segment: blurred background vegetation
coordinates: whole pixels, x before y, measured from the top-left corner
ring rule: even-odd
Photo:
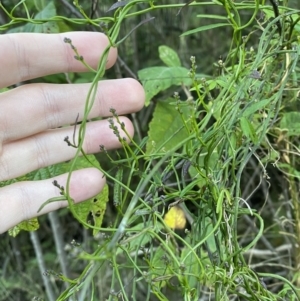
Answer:
[[[201,26],[208,25],[216,21],[212,19],[198,18],[199,14],[226,16],[225,9],[214,0],[198,6],[186,6],[179,13],[179,8],[161,9],[126,19],[121,28],[120,37],[124,37],[141,22],[150,17],[155,17],[154,21],[150,21],[137,28],[119,48],[119,58],[117,64],[105,74],[107,78],[126,77],[138,77],[137,72],[143,68],[162,65],[158,55],[158,46],[167,45],[177,52],[184,66],[189,69],[191,66],[190,57],[195,55],[197,63],[197,73],[213,76],[219,71],[217,61],[226,59],[231,45],[232,29],[228,27],[212,29],[186,36],[179,36],[184,32]],[[45,267],[44,276],[40,275],[39,264],[33,245],[34,238],[28,232],[21,232],[15,239],[4,233],[0,240],[0,301],[50,300],[45,291],[45,277],[57,297],[66,287],[65,282],[61,281],[59,274],[62,270],[62,254],[58,254],[53,233],[53,224],[59,226],[63,247],[65,254],[63,258],[65,269],[64,274],[71,278],[76,278],[86,266],[86,261],[77,259],[78,254],[91,252],[106,238],[100,235],[93,237],[91,232],[83,228],[70,214],[66,208],[56,214],[40,217],[40,228],[36,234],[42,250]],[[246,261],[253,270],[266,273],[274,273],[293,280],[299,277],[298,272],[299,266],[295,265],[295,258],[299,257],[299,246],[294,248],[295,243],[300,243],[295,234],[294,208],[291,206],[290,183],[289,177],[270,164],[267,168],[269,179],[261,178],[257,162],[250,160],[243,174],[241,191],[243,198],[247,200],[251,207],[259,211],[265,222],[265,234],[254,251],[245,254]],[[155,104],[160,100],[172,95],[179,88],[171,88],[157,95],[150,105],[131,117],[138,126],[137,140],[147,135]],[[78,1],[85,12],[92,18],[99,18],[107,15],[112,16],[114,12],[107,12],[114,2],[110,0]],[[107,261],[103,267],[96,288],[101,296],[99,300],[119,300],[118,292],[112,292],[109,281],[111,272],[109,268],[112,263]],[[70,0],[55,0],[57,15],[73,18],[81,18],[81,14]],[[257,229],[250,218],[245,217],[237,224],[241,243],[251,240]],[[89,25],[78,25],[66,21],[59,23],[59,31],[97,31],[100,29]],[[102,226],[109,227],[118,212],[110,198]],[[174,287],[166,286],[161,289],[170,300],[183,300],[176,289],[177,281],[173,282]],[[210,293],[211,283],[206,283],[198,297],[190,300],[215,300]],[[135,294],[135,301],[147,298],[154,301],[159,299],[154,296],[148,297],[145,284],[141,284]],[[121,269],[120,276],[129,290],[128,294],[133,293],[129,288],[134,279],[134,274]],[[72,82],[90,82],[94,76],[88,73],[70,75]],[[63,74],[42,78],[37,81],[67,83],[67,77]],[[263,284],[271,291],[278,292],[285,285],[280,281],[267,281]],[[32,17],[36,14],[39,1],[27,0],[26,4]],[[256,49],[261,34],[253,34],[246,46]],[[20,2],[16,0],[2,0],[2,5],[9,11]],[[103,168],[112,169],[104,153],[97,156]],[[21,4],[14,11],[14,16],[27,17]],[[11,22],[0,8],[0,26]],[[1,34],[23,30],[19,24],[2,31]],[[251,11],[246,10],[240,14],[245,24],[251,16]],[[300,9],[300,1],[291,0],[287,3],[291,8]],[[241,33],[246,36],[258,24],[253,21],[253,27],[247,28]],[[161,0],[159,5],[180,3],[173,0]],[[146,7],[146,3],[141,3],[136,6],[136,12]],[[299,110],[299,100],[292,105]],[[295,190],[299,194],[299,184],[297,180]],[[236,297],[227,300],[245,300]],[[266,1],[265,5],[269,5],[272,12],[271,3]],[[297,137],[293,143],[300,145]],[[108,181],[109,186],[112,190],[113,183]],[[111,157],[117,157],[116,153],[112,152]],[[264,19],[259,14],[256,19]],[[288,297],[284,300],[293,300]],[[297,286],[300,281],[296,281]]]

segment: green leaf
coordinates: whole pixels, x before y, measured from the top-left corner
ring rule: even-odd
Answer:
[[[244,117],[241,117],[240,119],[240,123],[243,134],[248,138],[249,138],[254,142],[252,143],[257,143],[257,141],[258,139],[254,128],[248,119]]]
[[[108,199],[108,189],[106,185],[103,190],[99,194],[92,198],[78,204],[74,205],[74,209],[80,219],[86,222],[91,214],[93,219],[93,225],[99,228],[101,226],[107,203]],[[69,172],[71,165],[72,161],[69,161],[49,166],[27,174],[16,179],[0,182],[0,187],[1,187],[20,181],[35,181],[42,180],[54,177],[59,175],[65,173]],[[9,233],[15,236],[22,230],[31,231],[37,230],[39,226],[37,219],[35,218],[25,221],[12,228]],[[85,157],[79,157],[76,161],[75,170],[91,167],[99,167],[99,163],[94,155],[89,155]],[[94,230],[94,235],[99,231]]]
[[[93,225],[98,228],[100,228],[102,224],[103,218],[106,210],[106,206],[108,201],[109,192],[107,184],[106,184],[101,192],[93,198],[83,202],[79,203],[74,206],[74,209],[77,214],[80,218],[81,219],[86,221],[90,214],[91,213],[93,220]],[[93,229],[93,235],[95,236],[99,231],[98,229]]]
[[[271,102],[272,98],[267,98],[269,99],[265,99],[254,102],[250,104],[245,108],[242,114],[243,117],[247,117],[251,115],[259,110],[263,108]]]
[[[191,250],[191,247],[186,247],[189,246],[193,243],[187,236],[185,239],[187,241],[186,245],[182,248],[180,259],[182,263],[185,268],[185,273],[190,276],[188,278],[187,276],[187,281],[190,288],[196,288],[198,283],[199,283],[199,278],[198,278],[203,272],[202,266],[199,264],[199,260],[203,265],[203,262],[208,265],[210,263],[206,255],[206,259],[205,257],[205,251],[200,246],[199,249],[201,248],[201,258],[197,258],[197,254],[196,256]]]
[[[216,165],[220,157],[217,151],[217,149],[215,149],[209,154],[208,148],[204,147],[203,147],[200,154],[198,156],[197,154],[197,159],[196,163],[197,169],[195,166],[191,165],[188,171],[191,177],[192,178],[196,180],[197,186],[201,188],[202,187],[206,185],[208,180],[204,173],[199,172],[199,170],[206,169],[207,167],[212,170],[216,170]]]
[[[278,163],[277,166],[278,166],[280,170],[284,170],[284,172],[289,174],[289,175],[294,177],[298,179],[300,179],[300,171],[299,171],[295,168],[289,164],[285,163]]]
[[[188,76],[189,70],[183,67],[149,67],[151,68],[146,68],[139,71],[138,75],[144,87],[146,94],[146,100],[145,104],[147,107],[150,103],[150,100],[156,95],[160,92],[165,90],[173,85],[183,85],[190,86],[192,83],[191,79]]]
[[[47,33],[58,33],[59,31],[59,27],[56,21],[49,21],[41,24],[27,23],[23,28],[23,32]],[[42,20],[49,19],[56,16],[56,9],[53,1],[50,1],[34,18],[34,20]]]
[[[180,35],[180,36],[184,36],[192,34],[199,32],[204,31],[211,29],[227,26],[231,26],[230,25],[229,23],[218,23],[216,24],[211,24],[199,27],[195,29],[191,30],[188,31]]]
[[[183,122],[181,117],[179,113],[175,108],[175,106],[166,102],[158,102],[155,108],[152,121],[150,122],[148,135],[149,137],[146,147],[146,153],[149,155],[157,151],[162,151],[166,152],[174,147],[184,139],[186,138],[188,134],[186,129],[183,126]],[[183,113],[185,121],[188,119],[188,107],[182,107],[181,110]],[[173,101],[173,99],[169,99],[169,101]]]
[[[217,19],[224,20],[228,20],[228,17],[219,15],[202,14],[201,14],[197,15],[198,18],[202,18]]]
[[[175,276],[174,272],[170,266],[166,264],[166,259],[165,259],[167,255],[165,249],[163,249],[160,245],[155,251],[154,255],[151,260],[151,265],[150,263],[152,278],[152,285],[153,285],[160,289],[161,288],[165,286],[168,280]]]
[[[48,1],[44,0],[34,0],[34,4],[37,9],[37,10],[41,11],[46,6]]]
[[[126,245],[128,250],[131,251],[135,251],[142,247],[142,246],[146,246],[146,245],[153,240],[152,235],[150,231],[147,231],[146,227],[145,229],[145,223],[143,222],[131,227],[130,235],[129,235],[125,237],[120,242],[121,245]],[[156,229],[162,229],[163,225],[159,223],[157,223],[158,228]]]
[[[32,219],[24,221],[15,226],[8,231],[9,235],[15,237],[19,234],[19,232],[23,230],[26,231],[35,231],[39,228],[39,224],[37,218],[32,218]]]
[[[286,135],[289,136],[295,136],[300,135],[300,113],[298,112],[286,112],[288,113],[284,113],[282,118],[280,122],[280,126],[281,130],[283,130],[287,132]]]
[[[34,180],[34,181],[47,179],[53,177],[57,176],[61,174],[69,172],[72,162],[73,161],[67,161],[69,162],[65,162],[57,164],[42,168],[36,171],[34,171],[26,175],[27,180]],[[90,167],[99,167],[99,163],[96,159],[94,155],[87,155],[85,159],[85,157],[78,157],[76,161],[75,168],[74,170],[77,170]]]
[[[159,56],[162,61],[169,67],[180,67],[181,65],[180,59],[176,52],[171,48],[167,46],[163,45],[161,46],[159,46]]]

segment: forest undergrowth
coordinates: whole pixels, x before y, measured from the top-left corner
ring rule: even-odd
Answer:
[[[62,196],[48,201],[43,206],[60,199],[66,199],[69,205],[68,209],[43,219],[26,221],[10,230],[10,236],[5,236],[1,241],[0,300],[217,300],[277,300],[300,300],[299,290],[300,282],[299,268],[300,262],[299,153],[300,116],[299,96],[300,10],[290,1],[261,0],[237,1],[227,0],[180,3],[159,3],[143,0],[98,3],[94,6],[83,1],[25,1],[0,1],[2,21],[0,28],[2,33],[21,32],[65,33],[66,41],[74,50],[75,59],[87,64],[68,36],[68,31],[91,30],[104,32],[111,42],[99,60],[98,68],[86,74],[68,74],[70,83],[92,81],[87,97],[83,120],[75,126],[79,134],[73,146],[78,149],[74,160],[43,169],[1,184],[2,187],[16,181],[44,179],[69,171],[69,181],[77,168],[93,166],[100,169],[107,178],[107,186],[98,196],[79,205],[74,205],[69,193],[69,185],[61,190]],[[133,140],[119,135],[117,124],[126,132],[115,108],[110,108],[114,118],[109,119],[109,126],[122,144],[123,149],[112,152],[99,145],[100,155],[86,155],[82,149],[89,112],[94,104],[98,80],[112,76],[130,76],[138,79],[143,84],[146,94],[145,108],[139,113],[130,116],[134,123],[136,134]],[[170,18],[181,18],[182,32],[176,33],[177,39],[174,44],[161,42],[145,46],[137,44],[147,42],[150,27],[160,36],[163,31],[162,13],[171,11]],[[118,47],[120,56],[114,72],[105,72],[106,58],[111,47]],[[64,243],[54,250],[53,241],[60,231],[51,231],[47,223],[59,225],[66,232],[58,239]],[[40,240],[43,251],[32,247],[24,230],[36,230],[30,234],[31,241]],[[42,81],[65,82],[66,77],[59,75],[41,79]],[[41,276],[38,271],[39,258],[43,258],[47,268]],[[143,58],[143,48],[151,53],[148,60],[135,62],[133,57]],[[23,255],[16,258],[16,250]],[[210,64],[204,65],[206,59]]]

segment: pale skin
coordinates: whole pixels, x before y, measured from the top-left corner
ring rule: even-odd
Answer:
[[[0,181],[12,179],[37,169],[68,160],[74,157],[76,149],[68,146],[64,140],[66,136],[73,137],[74,126],[65,126],[74,123],[78,114],[80,120],[84,111],[84,106],[90,84],[39,84],[26,84],[0,94]],[[82,72],[87,71],[81,62],[76,61],[70,45],[63,42],[65,37],[70,38],[80,54],[89,65],[96,69],[102,52],[108,44],[107,38],[102,33],[80,32],[59,34],[14,34],[0,35],[0,55],[1,59],[0,78],[0,88],[6,87],[32,79],[51,74],[70,72]],[[42,211],[37,213],[41,205],[50,198],[60,196],[60,190],[52,184],[54,178],[59,184],[64,186],[68,175],[64,174],[47,180],[27,182],[19,182],[0,188],[0,233],[4,232],[20,222],[45,213],[67,206],[66,201],[54,202],[44,207]],[[142,86],[136,81],[132,79],[120,79],[99,82],[95,103],[88,118],[111,116],[110,108],[114,108],[119,116],[139,111],[143,107],[145,96]],[[80,202],[92,197],[101,191],[105,183],[105,179],[100,171],[94,167],[73,172],[71,179],[70,195],[75,202]],[[99,145],[104,145],[106,149],[114,149],[120,147],[120,143],[109,127],[108,121],[104,120],[88,123],[84,143],[84,152],[89,153],[99,152]],[[117,56],[117,49],[111,49],[107,63],[107,69],[115,63]],[[126,130],[133,137],[134,130],[131,121],[125,117],[120,117],[121,121],[125,123]]]

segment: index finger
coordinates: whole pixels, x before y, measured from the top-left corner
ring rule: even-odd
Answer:
[[[66,72],[81,72],[88,71],[86,67],[79,61],[74,58],[75,53],[69,44],[64,42],[64,39],[67,38],[71,40],[73,45],[77,48],[79,55],[83,57],[84,61],[89,65],[95,69],[104,50],[109,44],[108,38],[103,33],[89,32],[67,32],[69,33],[55,34],[21,33],[0,35],[0,56],[2,60],[0,71],[0,88],[31,79],[47,75]],[[117,50],[111,47],[106,67],[109,68],[114,64],[117,56]]]

